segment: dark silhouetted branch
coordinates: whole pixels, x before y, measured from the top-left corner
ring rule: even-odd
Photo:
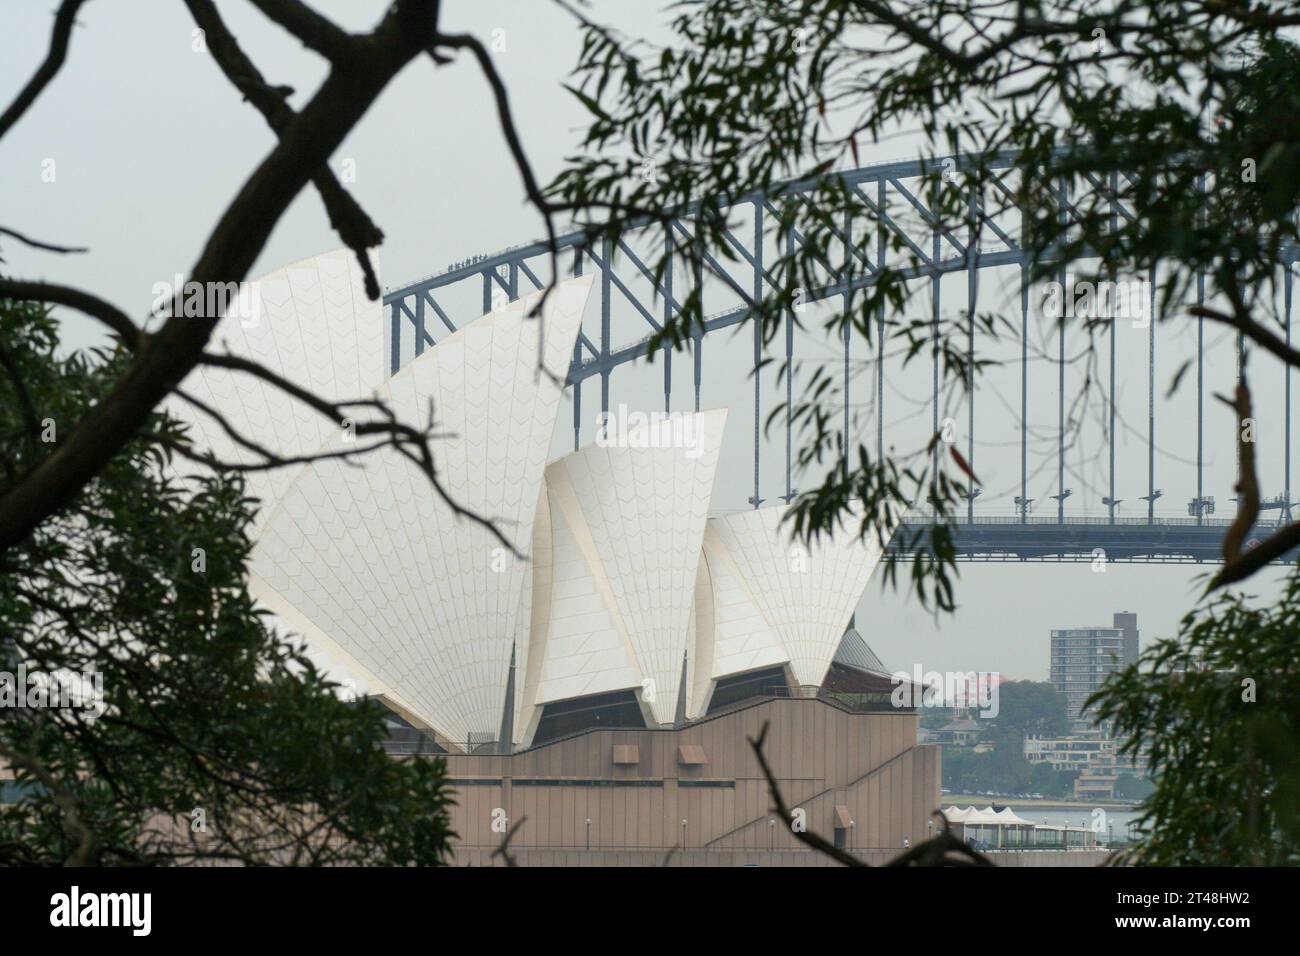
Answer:
[[[57,12],[49,50],[46,58],[30,80],[0,117],[0,138],[4,137],[18,121],[60,70],[65,60],[77,12],[86,0],[63,0]]]
[[[1259,515],[1260,496],[1255,464],[1254,434],[1247,436],[1246,420],[1252,418],[1252,404],[1249,390],[1244,380],[1238,383],[1235,400],[1229,401],[1222,396],[1216,396],[1235,411],[1240,465],[1237,485],[1238,512],[1223,541],[1224,566],[1211,581],[1210,589],[1217,589],[1242,580],[1300,545],[1300,523],[1294,523],[1278,531],[1254,547],[1244,550],[1245,542]]]
[[[0,278],[0,298],[67,306],[95,318],[112,330],[129,349],[138,350],[148,336],[138,327],[118,308],[91,294],[74,288],[40,282]]]
[[[66,247],[33,239],[15,230],[0,225],[0,235],[7,235],[32,248],[63,254],[74,254],[88,251],[86,247]]]
[[[501,857],[507,867],[515,867],[518,865],[516,860],[509,850],[509,846],[512,839],[517,830],[519,830],[526,821],[527,817],[521,817],[507,832],[499,846],[493,851],[491,858]]]
[[[942,822],[941,834],[910,849],[885,865],[893,866],[994,866],[989,859],[951,835],[946,818],[936,811]],[[784,801],[774,774],[767,760],[763,749],[769,725],[766,721],[757,739],[749,739],[769,788],[777,813],[800,842],[846,866],[859,867],[870,866],[866,862],[841,849],[810,830],[796,828],[793,814]]]
[[[272,87],[242,49],[221,18],[212,0],[185,0],[193,18],[205,34],[207,48],[216,64],[230,81],[263,116],[273,131],[280,134],[296,114],[286,101],[284,87]],[[381,290],[367,250],[383,243],[383,233],[340,182],[327,165],[322,165],[311,178],[322,200],[331,224],[342,240],[355,254],[364,276],[367,295],[373,300],[378,298]]]
[[[264,15],[301,41],[305,46],[333,61],[338,62],[355,53],[360,38],[352,36],[299,0],[250,0]],[[436,8],[436,4],[428,4],[426,0],[426,6],[432,6]]]
[[[557,240],[553,212],[545,197],[529,162],[513,118],[507,90],[486,49],[478,39],[468,34],[445,35],[440,33],[428,49],[435,62],[443,62],[437,48],[442,45],[453,49],[468,49],[476,59],[492,91],[501,129],[514,162],[523,182],[528,199],[542,215],[547,236],[553,281],[547,286],[530,314],[539,318],[538,331],[539,354],[538,369],[557,379],[545,366],[544,357],[545,326],[541,321],[542,311],[559,277]]]
[[[938,835],[908,850],[885,865],[889,867],[996,866],[988,857],[951,835],[949,823],[940,811],[934,811],[932,815],[939,818],[942,829]]]
[[[1224,538],[1223,549],[1225,568],[1235,564],[1241,556],[1244,543],[1259,514],[1259,489],[1255,469],[1253,428],[1251,434],[1247,434],[1252,415],[1250,392],[1244,380],[1238,382],[1234,400],[1230,401],[1222,396],[1215,396],[1235,411],[1239,462],[1239,474],[1235,489],[1237,493],[1237,514]]]
[[[868,864],[849,853],[838,848],[814,832],[796,827],[793,814],[787,806],[763,750],[769,724],[765,721],[757,739],[749,738],[749,742],[755,754],[768,785],[777,813],[796,838],[801,842],[846,866],[857,867],[864,867]]]
[[[481,516],[461,506],[445,488],[438,474],[430,442],[435,436],[428,430],[421,430],[396,420],[390,408],[384,402],[374,399],[363,399],[337,402],[324,399],[256,362],[239,356],[204,353],[201,358],[202,364],[247,373],[264,381],[307,405],[336,425],[351,417],[351,410],[365,408],[379,416],[377,420],[355,421],[353,428],[355,435],[385,435],[388,440],[380,445],[388,445],[412,462],[423,474],[454,515],[480,525],[515,556],[521,558],[523,554],[488,517]]]
[[[435,34],[438,5],[418,0],[395,0],[374,32],[356,39],[333,27],[323,28],[320,17],[298,3],[259,0],[259,7],[310,45],[337,52],[343,38],[352,55],[337,60],[310,102],[283,127],[277,145],[252,173],[217,222],[189,276],[198,286],[244,281],[275,226],[291,202],[349,134],[389,82],[428,46]],[[90,482],[133,436],[157,406],[199,362],[220,316],[172,316],[152,335],[141,340],[134,359],[107,396],[90,409],[48,456],[0,497],[0,553],[26,539],[36,527]],[[401,450],[431,476],[433,470],[424,444],[422,453]]]
[[[1224,312],[1207,306],[1193,306],[1188,309],[1190,314],[1224,324],[1237,329],[1248,339],[1257,344],[1287,364],[1296,367],[1300,367],[1300,351],[1290,346],[1282,339],[1263,326],[1257,324],[1246,316]]]

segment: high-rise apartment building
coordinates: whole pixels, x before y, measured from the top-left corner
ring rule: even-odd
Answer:
[[[1083,706],[1089,696],[1098,690],[1109,674],[1138,660],[1138,637],[1137,614],[1128,612],[1114,613],[1112,627],[1054,629],[1051,633],[1051,654],[1050,677],[1052,685],[1066,697],[1069,717],[1073,721],[1080,720]]]
[[[1139,651],[1138,644],[1138,630],[1136,613],[1128,612],[1118,612],[1113,615],[1113,626],[1123,632],[1123,656],[1122,661],[1125,666],[1136,663]]]

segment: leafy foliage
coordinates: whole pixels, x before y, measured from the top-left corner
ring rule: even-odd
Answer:
[[[255,507],[236,474],[176,475],[167,448],[187,438],[177,420],[156,411],[146,426],[76,500],[5,556],[0,571],[0,671],[47,675],[97,675],[102,684],[102,708],[86,697],[63,698],[74,706],[34,706],[25,686],[16,687],[19,706],[0,707],[0,759],[15,770],[20,798],[0,808],[0,861],[24,864],[174,864],[191,862],[437,864],[445,861],[451,835],[447,810],[451,800],[441,760],[392,761],[383,751],[384,720],[378,704],[344,702],[295,642],[271,631],[246,589],[247,527]],[[0,302],[0,449],[0,493],[58,447],[58,426],[79,420],[121,374],[127,358],[121,350],[58,354],[57,323],[34,306]]]
[[[1057,771],[1047,763],[1030,764],[1020,752],[1018,759],[1014,751],[997,746],[993,751],[978,753],[968,749],[953,747],[944,747],[942,765],[944,786],[957,793],[973,794],[1030,792],[1042,794],[1047,797],[1072,797],[1075,774],[1067,771]]]
[[[591,235],[617,239],[648,224],[663,226],[665,247],[651,265],[658,279],[676,262],[696,281],[650,346],[684,346],[702,329],[705,263],[738,263],[731,233],[737,207],[753,206],[780,253],[763,264],[773,278],[761,301],[736,287],[766,343],[797,318],[793,310],[803,290],[849,289],[845,306],[825,321],[828,337],[859,338],[853,353],[933,358],[944,395],[971,388],[988,363],[977,355],[975,337],[1031,337],[1003,316],[971,315],[955,320],[916,315],[933,269],[925,254],[887,226],[911,210],[887,210],[835,171],[864,164],[863,145],[915,129],[932,168],[921,225],[945,222],[979,248],[982,213],[1015,213],[1029,281],[1073,270],[1079,279],[1159,269],[1159,317],[1173,318],[1184,292],[1203,275],[1231,308],[1219,318],[1294,363],[1263,320],[1275,307],[1269,293],[1296,237],[1299,58],[1280,32],[1300,22],[1290,4],[1176,0],[797,0],[681,0],[667,46],[624,36],[579,16],[585,38],[571,89],[591,115],[585,141],[547,191],[554,211],[578,213]],[[933,510],[939,526],[916,540],[911,582],[923,599],[951,610],[954,561],[949,524],[959,500],[974,491],[974,473],[939,454],[939,434],[910,454],[843,447],[832,374],[820,368],[803,394],[772,412],[800,433],[799,465],[830,460],[825,480],[795,502],[794,528],[811,537],[843,520],[859,521],[862,532],[888,536],[905,506]],[[1059,319],[1082,324],[1091,345],[1081,360],[1093,367],[1095,338],[1111,319]],[[962,153],[959,165],[932,158]]]
[[[1143,653],[1138,663],[1114,674],[1088,704],[1099,719],[1114,721],[1116,735],[1128,738],[1121,752],[1130,756],[1147,747],[1154,792],[1143,801],[1138,826],[1142,844],[1131,852],[1130,862],[1158,865],[1293,865],[1300,861],[1300,667],[1296,652],[1296,636],[1300,631],[1300,574],[1293,573],[1278,604],[1260,608],[1241,595],[1223,595],[1197,608],[1183,619],[1179,639],[1163,639]]]
[[[1012,731],[1023,736],[1058,736],[1066,732],[1068,724],[1067,701],[1051,683],[1036,681],[1011,681],[999,685],[999,712],[994,721],[1000,730]]]
[[[1063,734],[1068,724],[1066,701],[1050,683],[1029,681],[1010,681],[998,685],[998,715],[992,718],[978,718],[982,742],[993,743],[992,751],[979,753],[956,747],[945,747],[943,761],[944,783],[951,789],[973,792],[1010,792],[1035,791],[1054,796],[1071,794],[1074,775],[1056,771],[1046,764],[1032,765],[1024,755],[1024,740],[1027,735],[1052,736]]]

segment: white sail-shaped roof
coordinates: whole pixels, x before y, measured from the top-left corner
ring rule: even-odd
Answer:
[[[639,687],[642,679],[631,640],[622,623],[573,488],[567,482],[547,481],[541,497],[534,534],[532,588],[534,623],[527,676],[523,688],[521,716],[527,722],[537,715],[534,709],[544,703]]]
[[[367,399],[385,379],[383,303],[366,298],[363,275],[352,250],[342,249],[288,265],[246,285],[238,306],[227,310],[210,339],[210,350],[253,360],[293,383],[329,400]],[[182,391],[223,415],[234,429],[254,443],[286,458],[314,453],[341,428],[271,384],[244,372],[201,366],[183,380]],[[167,406],[189,422],[197,445],[222,461],[241,464],[256,461],[258,456],[238,444],[209,416],[179,399],[171,399]],[[304,468],[296,465],[245,474],[249,494],[264,503],[251,529],[256,536],[272,506]],[[377,258],[370,259],[378,275]]]
[[[516,558],[482,526],[454,512],[435,492],[426,476],[398,452],[385,449],[368,453],[352,465],[337,461],[319,461],[301,472],[268,517],[251,565],[255,594],[266,603],[290,605],[308,624],[299,628],[310,639],[318,632],[330,657],[346,656],[344,669],[369,673],[405,712],[455,746],[498,737],[512,650],[521,669],[526,668],[531,609],[525,584],[531,572],[527,560]],[[590,276],[561,283],[546,301],[543,317],[545,375],[538,370],[539,325],[525,315],[537,303],[540,292],[472,322],[408,364],[377,392],[401,421],[425,424],[432,412],[433,450],[438,479],[451,500],[471,513],[492,519],[518,551],[527,556],[533,538],[533,522],[564,380],[590,288]],[[341,448],[347,436],[339,434],[323,447]]]
[[[759,601],[752,589],[760,583],[749,578],[741,571],[719,532],[716,521],[709,522],[704,541],[704,558],[707,563],[713,612],[713,644],[712,667],[709,676],[716,677],[746,672],[788,661],[789,657],[777,632],[762,614]]]
[[[263,501],[254,526],[249,590],[287,631],[302,635],[338,678],[349,679],[452,747],[498,738],[504,719],[515,744],[529,738],[545,704],[634,689],[651,724],[702,716],[720,678],[785,664],[798,686],[820,686],[880,554],[879,545],[847,530],[807,546],[792,543],[784,505],[708,519],[726,411],[640,417],[619,409],[593,445],[546,466],[564,381],[591,286],[591,276],[561,283],[547,299],[542,324],[527,317],[541,294],[518,301],[461,328],[386,380],[386,326],[379,303],[365,298],[363,276],[350,251],[341,250],[286,267],[254,283],[255,312],[234,311],[219,323],[212,348],[256,360],[289,381],[334,401],[378,398],[404,423],[433,426],[436,476],[450,501],[495,523],[524,558],[516,558],[480,524],[455,514],[413,463],[391,448],[371,451],[350,463],[335,459],[247,474],[250,493]],[[257,444],[288,458],[369,442],[248,374],[202,367],[181,386]],[[215,421],[177,399],[168,403],[195,427],[197,444],[223,461],[252,459]],[[516,665],[513,710],[506,699],[512,653]],[[687,701],[679,702],[684,657],[687,663]]]
[[[528,706],[610,690],[639,687],[641,701],[660,725],[674,721],[683,659],[688,649],[698,563],[726,417],[724,409],[642,421],[616,417],[598,442],[550,465],[546,479],[551,556],[536,563],[537,591],[547,593],[551,611],[545,625],[533,631],[534,653],[541,653],[525,690]]]
[[[726,634],[720,625],[718,651],[728,648],[726,660],[714,659],[714,676],[737,672],[746,661],[769,662],[774,661],[773,638],[778,642],[798,686],[820,686],[873,570],[883,555],[875,538],[861,539],[854,529],[841,529],[810,544],[793,541],[790,526],[781,524],[789,506],[783,505],[743,511],[709,520],[710,571],[718,570],[714,578],[715,606],[732,605],[733,630]],[[743,605],[751,601],[757,616]]]

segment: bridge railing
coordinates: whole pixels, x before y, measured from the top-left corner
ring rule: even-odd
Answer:
[[[1145,527],[1150,525],[1173,527],[1209,527],[1228,528],[1233,522],[1232,518],[1164,517],[1146,517],[1110,518],[1102,516],[1068,516],[1063,520],[1058,517],[1002,515],[998,516],[981,515],[973,517],[962,514],[954,514],[947,520],[956,525],[1021,525],[1044,526],[1068,525]],[[934,512],[909,512],[903,519],[903,525],[933,524],[937,522]]]

